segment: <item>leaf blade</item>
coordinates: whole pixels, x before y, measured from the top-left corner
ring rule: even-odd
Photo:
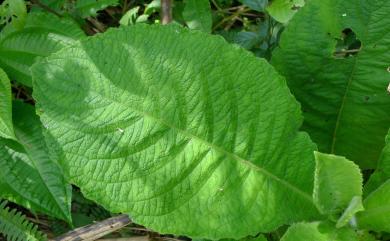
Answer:
[[[316,166],[313,197],[320,210],[323,214],[327,214],[332,216],[341,214],[341,213],[355,196],[360,197],[362,194],[363,177],[358,166],[344,157],[328,154],[324,154],[319,152],[315,152]]]
[[[11,92],[11,88],[10,81],[8,77],[4,71],[0,68],[0,137],[6,138],[15,139],[15,135],[13,130],[12,119],[12,111]]]

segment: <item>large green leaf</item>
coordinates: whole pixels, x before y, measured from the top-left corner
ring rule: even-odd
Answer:
[[[357,235],[352,229],[348,228],[342,228],[338,229],[333,226],[333,224],[325,222],[321,223],[322,222],[315,222],[311,223],[299,223],[295,224],[290,227],[280,241],[357,241],[359,240]]]
[[[70,199],[71,192],[70,185],[66,184],[61,170],[57,163],[49,158],[49,151],[46,145],[42,132],[41,124],[38,117],[36,116],[34,107],[20,102],[13,102],[13,119],[15,134],[18,142],[11,140],[0,138],[0,197],[17,203],[38,212],[42,212],[55,217],[71,222],[70,217]]]
[[[85,35],[76,23],[69,18],[59,18],[52,14],[42,13],[30,13],[27,18],[26,26],[22,30],[18,31],[11,29],[5,29],[0,37],[0,65],[9,75],[11,79],[14,79],[28,86],[32,86],[31,80],[30,67],[38,57],[46,56],[57,51],[63,47],[71,44]]]
[[[383,138],[386,134],[390,124],[390,97],[386,90],[389,83],[389,75],[388,70],[390,55],[390,0],[362,0],[357,3],[353,0],[311,0],[294,17],[283,33],[280,42],[280,46],[273,54],[272,63],[281,73],[287,77],[287,81],[296,98],[301,102],[304,113],[305,121],[303,127],[318,145],[320,151],[341,155],[360,164],[364,168],[374,168],[384,144]],[[342,50],[334,56],[336,40],[341,38],[342,31],[347,28],[352,29],[360,40],[362,47],[357,55],[349,55],[348,50]],[[344,53],[344,58],[339,57]]]
[[[316,166],[313,197],[315,202],[321,212],[338,218],[341,214],[343,210],[347,208],[353,197],[362,195],[362,188],[363,178],[358,166],[352,162],[343,157],[315,152]]]
[[[390,179],[390,129],[389,132],[386,137],[386,144],[383,150],[376,169],[375,168],[375,172],[371,175],[369,180],[366,184],[364,188],[364,193],[367,195],[377,188],[386,181]]]
[[[369,230],[378,231],[390,232],[390,180],[389,180],[383,184],[366,198],[363,203],[365,211],[358,213],[357,216],[358,225],[360,228],[364,228]]]
[[[121,25],[126,26],[135,24],[137,22],[137,18],[140,7],[138,6],[133,8],[132,8],[125,13],[121,18],[119,22],[120,24]]]
[[[189,28],[194,29],[201,30],[207,32],[211,32],[212,22],[211,9],[210,5],[209,0],[185,0],[185,6],[183,12],[183,17],[186,23]]]
[[[10,81],[8,77],[4,71],[0,68],[0,137],[13,139],[15,138],[13,129],[12,120],[12,107],[11,90],[11,86]]]
[[[61,149],[62,163],[71,181],[80,187],[88,198],[96,201],[112,211],[129,213],[134,221],[163,233],[185,234],[192,237],[225,238],[239,238],[262,231],[270,231],[283,224],[305,219],[318,215],[312,199],[314,165],[313,154],[314,146],[307,135],[297,131],[302,121],[299,106],[290,93],[284,81],[265,60],[259,59],[241,48],[227,44],[222,38],[174,26],[149,26],[142,24],[110,31],[57,52],[33,66],[34,93],[41,119],[51,135]]]

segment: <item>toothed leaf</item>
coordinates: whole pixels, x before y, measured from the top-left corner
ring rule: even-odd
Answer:
[[[331,219],[338,219],[341,214],[347,207],[354,196],[362,196],[362,188],[363,178],[359,168],[356,164],[343,157],[315,152],[316,164],[315,179],[313,197],[315,202],[318,206],[319,210],[324,214],[331,215]]]
[[[33,66],[34,94],[42,121],[60,148],[62,164],[72,182],[78,186],[88,198],[96,201],[111,211],[129,213],[134,221],[161,233],[181,234],[193,237],[220,238],[239,238],[273,230],[282,224],[294,222],[318,215],[312,199],[314,164],[313,155],[314,145],[306,134],[298,131],[302,120],[299,106],[290,93],[283,78],[265,61],[236,46],[226,43],[222,38],[176,26],[138,25],[110,30],[105,33],[81,42],[52,55]]]

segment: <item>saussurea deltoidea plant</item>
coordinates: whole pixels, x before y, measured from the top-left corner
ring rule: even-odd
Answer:
[[[285,223],[314,218],[318,213],[311,197],[313,186],[314,167],[313,154],[315,146],[306,134],[298,131],[302,119],[298,104],[290,93],[284,80],[266,61],[257,58],[240,48],[229,45],[220,37],[215,37],[174,26],[158,26],[137,25],[133,27],[110,30],[106,33],[79,42],[44,59],[32,67],[34,90],[37,111],[46,130],[60,150],[60,161],[71,183],[78,185],[87,197],[100,203],[111,211],[129,213],[134,221],[163,233],[184,234],[192,237],[223,238],[238,238],[261,231],[270,231]]]
[[[0,162],[4,168],[0,169],[0,196],[32,210],[72,223],[70,184],[78,187],[87,198],[101,205],[111,212],[128,214],[132,221],[159,233],[217,240],[225,238],[240,239],[249,236],[262,240],[271,240],[269,234],[283,226],[280,241],[323,240],[385,240],[390,230],[390,144],[389,140],[390,98],[386,92],[390,77],[387,71],[390,43],[389,24],[390,2],[383,0],[367,1],[311,0],[296,13],[281,36],[280,46],[274,51],[271,64],[236,45],[228,44],[223,38],[173,24],[168,26],[139,24],[111,29],[104,33],[86,37],[75,21],[68,17],[60,18],[42,13],[29,13],[24,29],[8,29],[0,39],[0,53],[9,54],[0,56],[0,89],[4,95],[0,95],[0,136]],[[11,100],[11,87],[7,75],[32,89],[34,105]],[[47,44],[27,53],[29,38]],[[375,172],[364,177],[361,170],[376,167]],[[26,177],[31,180],[28,187],[22,182]],[[59,30],[53,31],[52,25],[64,26]],[[55,19],[56,23],[45,21],[51,18]],[[209,28],[209,22],[199,29]],[[191,13],[191,21],[198,15]]]

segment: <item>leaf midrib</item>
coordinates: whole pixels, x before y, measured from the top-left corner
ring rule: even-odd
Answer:
[[[147,117],[163,124],[190,138],[194,139],[208,146],[212,149],[214,149],[224,154],[229,157],[238,161],[258,171],[280,183],[303,196],[311,202],[312,202],[312,197],[305,192],[273,174],[267,170],[254,164],[248,160],[242,158],[236,154],[228,151],[219,146],[209,142],[183,129],[178,128],[174,126],[168,122],[162,119],[157,118],[150,114],[146,112],[140,112]],[[136,112],[141,113],[133,108],[131,108]]]
[[[343,98],[341,104],[339,111],[337,115],[336,123],[335,128],[333,134],[332,140],[331,151],[330,153],[334,154],[335,152],[335,148],[337,140],[337,136],[340,125],[341,117],[342,116],[345,105],[347,98],[347,96],[349,92],[349,88],[351,87],[356,68],[357,62],[358,62],[358,58],[356,58],[353,65],[353,68],[349,77],[348,81]]]

